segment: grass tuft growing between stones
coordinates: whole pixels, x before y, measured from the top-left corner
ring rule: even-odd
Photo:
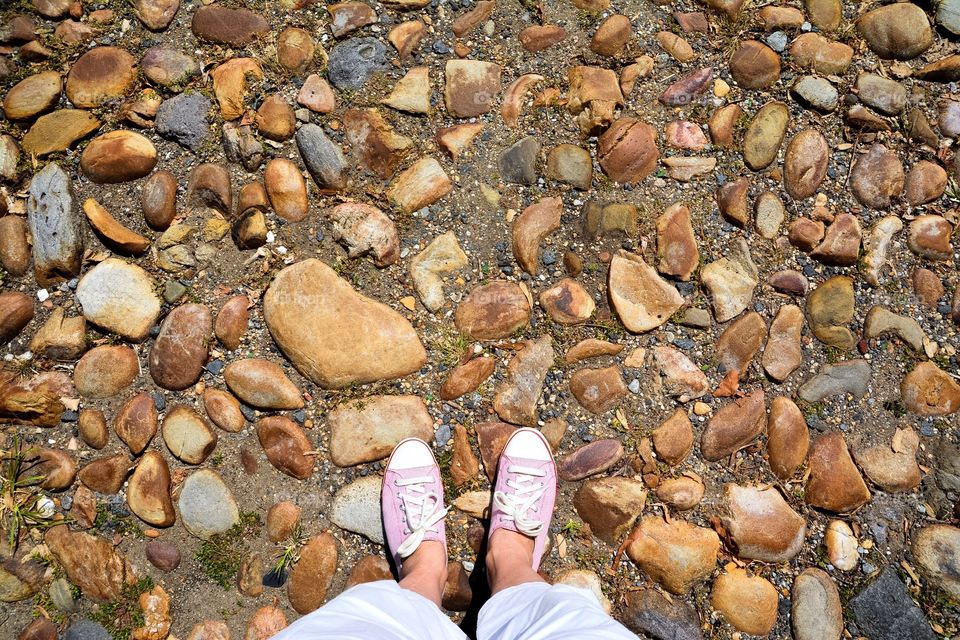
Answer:
[[[153,589],[154,583],[151,577],[147,576],[132,584],[124,585],[119,599],[99,605],[89,614],[90,619],[102,625],[110,634],[113,640],[130,640],[134,629],[143,626],[144,622],[143,613],[139,605],[139,599],[142,594]]]
[[[225,590],[229,590],[233,585],[239,572],[244,555],[247,549],[245,539],[258,532],[261,526],[261,519],[259,513],[253,512],[241,512],[240,521],[227,532],[203,541],[195,554],[195,559],[199,565],[202,573]]]

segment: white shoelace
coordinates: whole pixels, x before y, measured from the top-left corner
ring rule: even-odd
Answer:
[[[427,476],[423,476],[394,481],[397,487],[407,487],[407,492],[401,492],[400,497],[402,502],[401,506],[406,518],[406,525],[408,536],[398,548],[398,553],[401,558],[406,558],[416,551],[424,539],[425,535],[428,531],[437,533],[435,526],[447,515],[449,507],[443,508],[437,494],[431,491],[427,491],[423,485],[434,482],[434,478]]]
[[[546,472],[542,469],[520,466],[508,466],[507,471],[518,476],[506,482],[507,486],[513,490],[513,494],[499,491],[494,493],[494,502],[501,512],[503,520],[513,520],[519,532],[528,536],[535,537],[540,533],[544,525],[543,521],[527,516],[529,510],[537,511],[535,505],[540,499],[544,493],[544,483],[534,483],[534,478],[546,476]]]

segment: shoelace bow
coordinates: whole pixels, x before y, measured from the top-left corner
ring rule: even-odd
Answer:
[[[529,510],[538,511],[534,506],[540,499],[545,491],[543,483],[534,483],[534,478],[546,476],[545,470],[528,467],[511,465],[507,468],[508,472],[518,477],[507,480],[506,484],[514,493],[509,493],[498,491],[494,493],[494,502],[501,512],[503,520],[513,520],[519,532],[528,536],[535,537],[540,533],[544,525],[543,521],[534,519],[527,515]]]
[[[449,507],[442,507],[439,497],[435,492],[427,491],[423,485],[434,482],[434,478],[427,476],[396,480],[395,484],[399,487],[408,487],[407,492],[401,492],[400,496],[406,519],[406,526],[409,532],[408,537],[398,546],[398,553],[401,558],[406,558],[416,551],[424,539],[425,535],[428,531],[436,533],[435,527],[447,514]]]

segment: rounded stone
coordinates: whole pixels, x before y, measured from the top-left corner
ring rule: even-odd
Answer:
[[[756,40],[747,40],[740,44],[730,59],[730,72],[736,82],[741,86],[747,89],[764,89],[773,86],[779,78],[781,68],[779,56],[770,47]]]
[[[140,365],[136,352],[130,347],[119,345],[102,345],[92,349],[81,357],[74,369],[74,385],[81,396],[95,399],[112,397],[132,384],[140,372]]]
[[[67,96],[77,108],[94,108],[109,100],[123,96],[130,89],[137,77],[136,60],[125,50],[118,47],[107,46],[92,49],[83,54],[72,66],[68,75],[65,88]]]
[[[214,470],[202,469],[188,476],[181,486],[177,504],[183,525],[192,535],[204,539],[208,539],[215,535],[227,532],[239,521],[239,511],[232,493],[222,479]]]
[[[148,175],[157,164],[157,150],[149,139],[138,133],[124,130],[115,130],[99,136],[91,141],[81,155],[80,166],[86,176],[92,181],[99,184],[121,183],[138,179]]]
[[[172,310],[161,325],[160,330],[150,351],[149,362],[151,375],[159,387],[171,390],[182,390],[198,382],[209,354],[209,338],[212,326],[211,313],[205,305],[191,303],[182,305]]]

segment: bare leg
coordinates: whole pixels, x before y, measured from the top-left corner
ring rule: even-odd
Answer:
[[[490,586],[493,595],[505,589],[525,583],[538,582],[545,582],[532,567],[532,560],[534,548],[534,539],[513,531],[498,528],[491,536],[486,556],[486,564]]]
[[[424,541],[416,551],[402,562],[402,576],[399,585],[403,588],[415,592],[433,602],[440,608],[442,595],[447,575],[447,561],[445,549],[441,543],[434,541]]]

